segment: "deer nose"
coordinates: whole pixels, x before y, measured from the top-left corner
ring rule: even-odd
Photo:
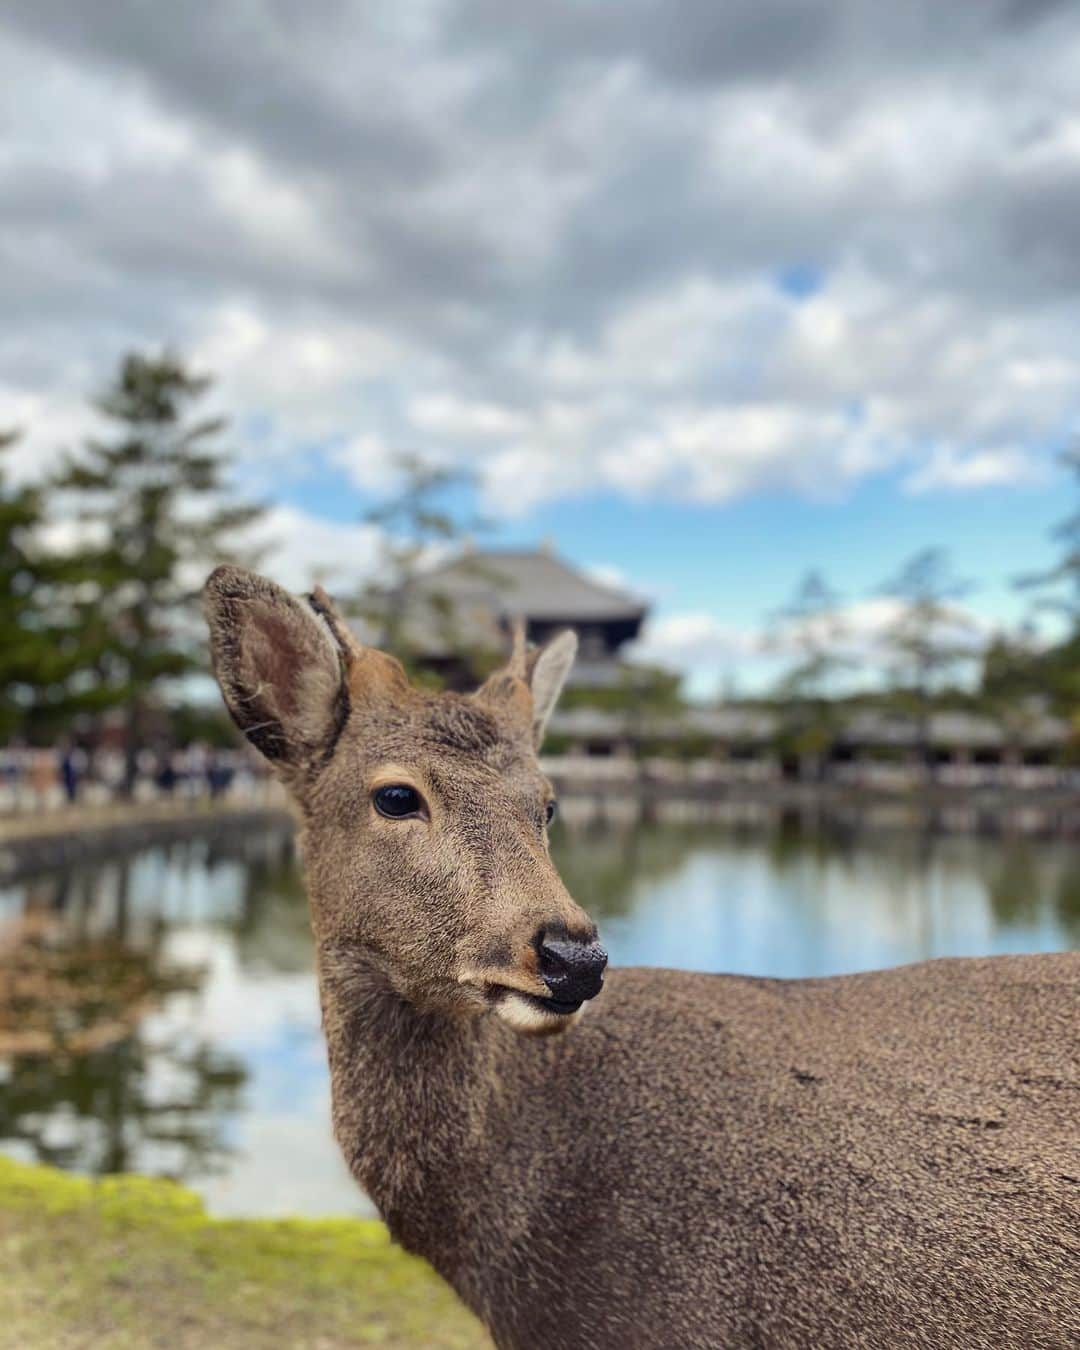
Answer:
[[[548,935],[541,932],[537,945],[541,975],[553,998],[562,1002],[578,1002],[593,998],[599,993],[603,983],[603,973],[608,961],[607,953],[595,938],[587,941],[566,937]]]

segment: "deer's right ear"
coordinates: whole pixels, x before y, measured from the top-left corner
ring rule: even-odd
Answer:
[[[213,571],[204,588],[204,609],[210,629],[213,669],[231,716],[252,744],[270,760],[283,767],[301,766],[330,754],[350,712],[350,701],[345,667],[346,655],[332,627],[311,607],[263,577],[236,567],[224,566]]]

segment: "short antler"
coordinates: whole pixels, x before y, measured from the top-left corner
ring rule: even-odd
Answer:
[[[526,663],[526,627],[524,619],[520,616],[513,619],[511,630],[512,638],[510,658],[506,669],[508,673],[521,679],[525,679],[527,674]]]
[[[308,597],[308,601],[313,611],[323,620],[341,651],[347,664],[351,665],[363,652],[363,647],[351,632],[330,596],[321,585],[316,585]]]

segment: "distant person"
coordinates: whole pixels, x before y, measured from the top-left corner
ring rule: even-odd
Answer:
[[[208,756],[206,771],[207,782],[211,799],[216,800],[225,795],[232,782],[234,772],[230,763],[219,753],[212,753]]]
[[[178,775],[171,752],[166,751],[161,758],[155,781],[159,791],[167,797],[171,797],[177,785]]]
[[[80,782],[80,765],[78,752],[75,746],[69,741],[63,741],[60,748],[60,777],[65,799],[68,805],[74,805],[78,798]]]

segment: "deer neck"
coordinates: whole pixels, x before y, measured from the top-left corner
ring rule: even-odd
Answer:
[[[318,953],[319,986],[330,1068],[335,1136],[355,1177],[375,1202],[395,1237],[414,1250],[426,1251],[433,1240],[443,1244],[459,1223],[460,1179],[481,1154],[486,1134],[485,1124],[498,1080],[493,1071],[496,1048],[485,1018],[460,1022],[418,1011],[395,992],[375,956],[353,946],[347,948],[321,947]]]

